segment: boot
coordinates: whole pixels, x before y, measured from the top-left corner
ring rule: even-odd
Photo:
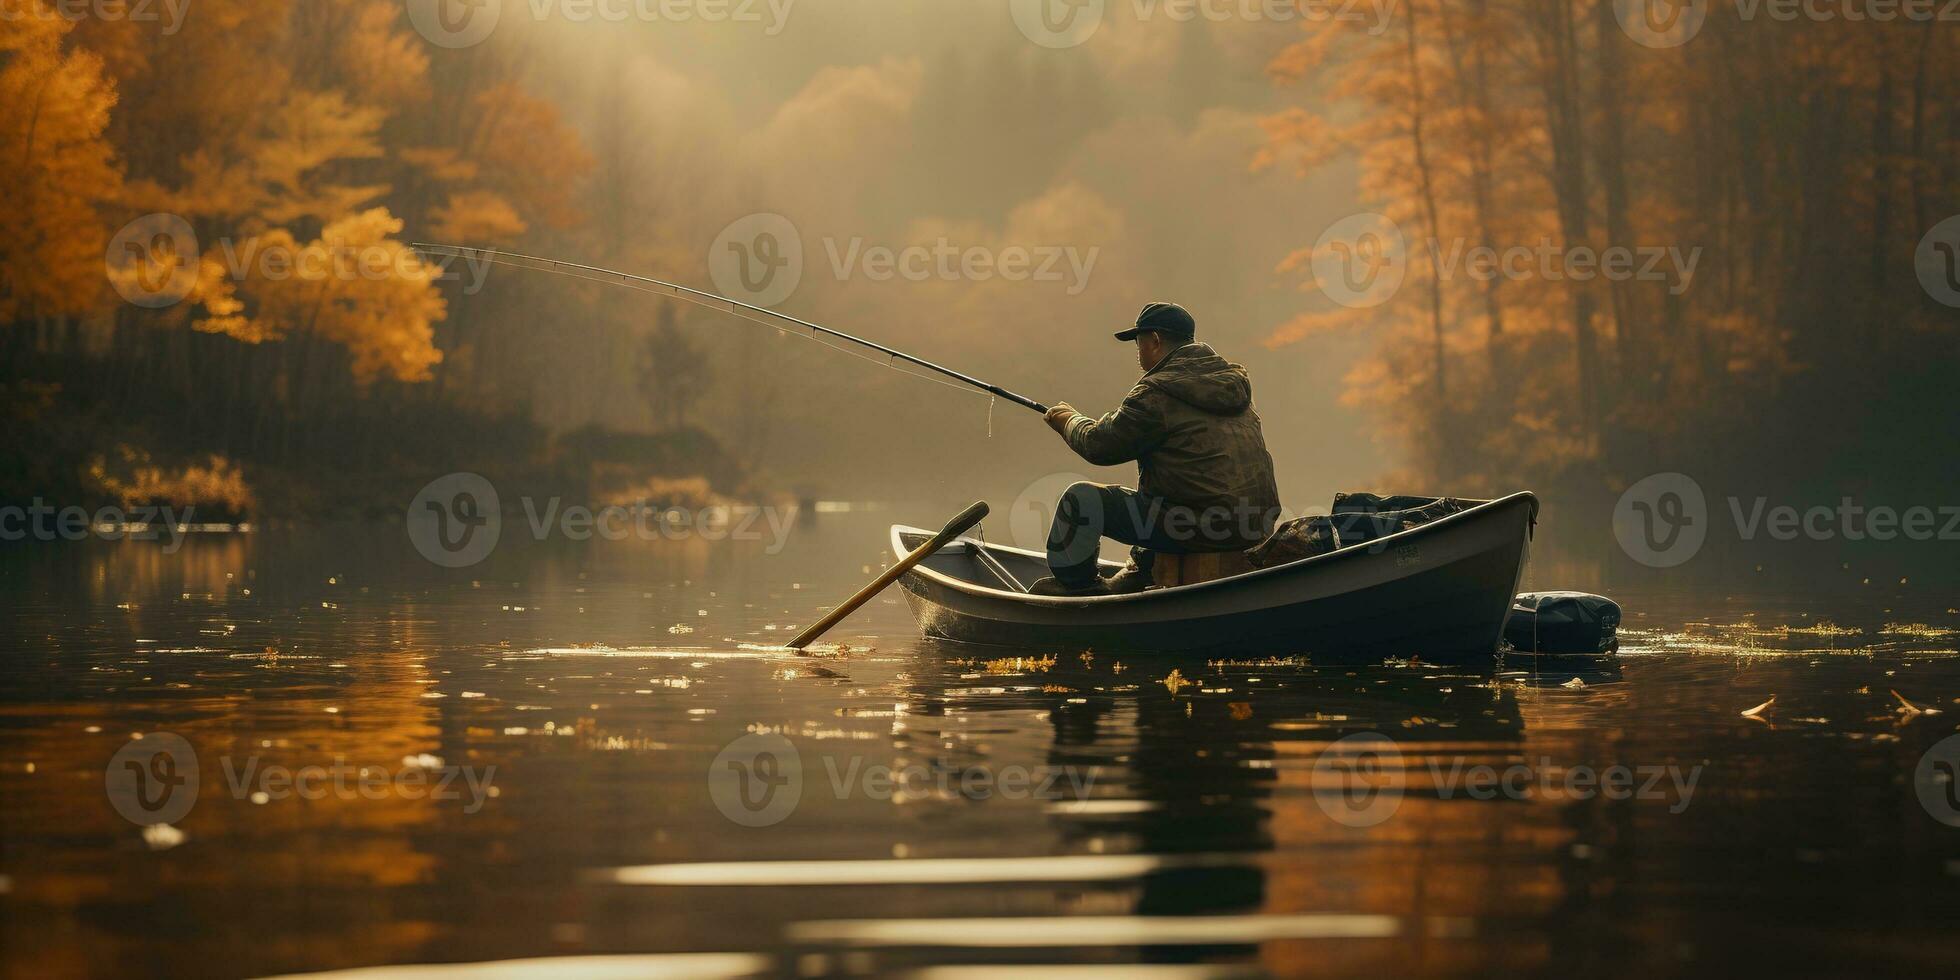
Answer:
[[[1121,569],[1103,580],[1111,594],[1130,594],[1144,591],[1154,585],[1150,570],[1141,567],[1133,559]]]
[[[1048,576],[1037,580],[1029,586],[1029,595],[1045,596],[1085,597],[1112,594],[1109,586],[1099,577],[1078,585],[1063,582],[1052,576]]]

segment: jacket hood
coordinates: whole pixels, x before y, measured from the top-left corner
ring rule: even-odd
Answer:
[[[1251,404],[1251,388],[1248,374],[1242,366],[1228,362],[1206,344],[1192,343],[1174,350],[1140,380],[1142,384],[1192,406],[1216,415],[1236,415],[1246,410]]]

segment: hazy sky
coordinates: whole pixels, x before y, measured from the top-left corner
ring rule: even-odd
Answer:
[[[1261,21],[1174,21],[1161,8],[1140,19],[1132,0],[1108,3],[1096,32],[1076,47],[1044,48],[1018,28],[1006,2],[801,1],[781,19],[759,2],[750,21],[717,22],[536,20],[532,4],[507,0],[497,39],[526,51],[540,89],[561,101],[591,142],[623,161],[625,191],[601,200],[633,229],[620,253],[578,257],[714,288],[711,254],[731,262],[726,228],[754,214],[781,214],[801,244],[800,278],[775,309],[889,343],[1045,401],[1065,400],[1092,414],[1112,409],[1137,375],[1132,348],[1109,339],[1148,300],[1178,300],[1196,314],[1201,338],[1248,367],[1289,508],[1323,507],[1334,490],[1368,487],[1394,464],[1365,419],[1338,404],[1342,377],[1371,342],[1364,334],[1267,351],[1257,341],[1290,315],[1326,302],[1273,270],[1283,257],[1356,208],[1352,171],[1336,165],[1304,181],[1287,172],[1250,174],[1247,163],[1262,140],[1258,117],[1310,93],[1271,86],[1262,66],[1299,26]],[[1075,460],[1031,411],[1000,404],[988,438],[987,400],[918,382],[799,340],[771,340],[743,320],[691,310],[683,323],[715,348],[717,432],[766,440],[768,480],[837,495],[909,494],[1010,500],[1025,484],[1058,471],[1132,483],[1133,467],[1093,469]],[[605,343],[555,350],[535,396],[542,416],[561,422],[592,411],[624,422],[643,410]],[[1029,265],[1020,276],[966,274],[967,255],[1008,263],[1024,251]],[[914,280],[876,265],[879,250],[915,247]],[[625,293],[623,311],[658,302]],[[737,356],[752,368],[733,377]]]

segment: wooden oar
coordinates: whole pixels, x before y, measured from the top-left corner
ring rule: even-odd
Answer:
[[[803,631],[786,645],[792,649],[802,649],[898,579],[906,572],[977,524],[989,513],[989,506],[982,500],[973,504],[954,518],[940,531],[886,570],[870,583],[820,620]]]

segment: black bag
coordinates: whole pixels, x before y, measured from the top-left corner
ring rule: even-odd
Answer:
[[[1605,654],[1617,649],[1617,628],[1621,620],[1621,609],[1613,600],[1597,595],[1573,592],[1525,593],[1516,597],[1504,630],[1504,638],[1515,650],[1531,653],[1560,654]]]
[[[1384,496],[1368,493],[1342,493],[1335,495],[1331,515],[1302,517],[1279,526],[1266,540],[1245,553],[1255,567],[1268,567],[1332,552],[1337,549],[1371,541],[1447,516],[1483,502],[1449,497]]]

